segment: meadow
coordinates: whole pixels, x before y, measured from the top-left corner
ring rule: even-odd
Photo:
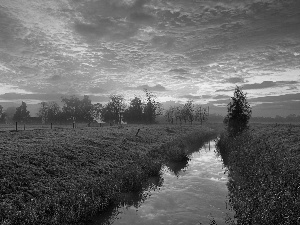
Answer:
[[[162,165],[167,162],[185,160],[191,149],[197,148],[209,140],[216,137],[217,133],[209,128],[196,125],[191,126],[163,125],[124,125],[126,126],[69,128],[57,127],[50,129],[39,129],[15,131],[0,131],[0,191],[1,195],[0,208],[0,225],[19,224],[52,224],[83,224],[93,215],[104,210],[118,200],[122,194],[131,191],[139,190],[148,177],[159,174]]]
[[[228,170],[229,181],[227,185],[228,186],[230,203],[235,212],[235,218],[238,224],[300,224],[300,125],[272,124],[252,124],[249,130],[236,137],[228,137],[226,133],[222,134],[217,144],[217,151],[222,157],[224,163]]]

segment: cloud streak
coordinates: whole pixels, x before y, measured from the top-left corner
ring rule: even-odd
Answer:
[[[150,91],[160,92],[164,92],[168,90],[163,86],[159,84],[158,84],[154,86],[145,85],[141,85],[136,87],[126,87],[125,90],[144,90],[146,89]]]

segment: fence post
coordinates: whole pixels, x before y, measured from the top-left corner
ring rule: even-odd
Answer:
[[[137,136],[140,130],[139,128],[135,136]]]
[[[16,131],[18,131],[17,126],[17,121],[16,124]]]
[[[51,124],[51,130],[52,128],[52,122]]]
[[[73,121],[73,130],[75,127],[75,123]]]
[[[24,125],[24,131],[25,129],[25,123]]]

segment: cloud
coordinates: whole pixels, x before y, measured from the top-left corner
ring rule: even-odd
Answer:
[[[168,71],[172,73],[183,74],[188,74],[189,73],[188,70],[187,70],[183,68],[175,68],[177,69],[172,69]]]
[[[125,90],[142,90],[146,89],[150,91],[154,91],[161,92],[167,91],[167,89],[161,85],[159,84],[156,85],[152,87],[148,85],[143,85],[135,87],[125,87]]]
[[[60,75],[54,75],[49,78],[47,79],[50,81],[58,81],[62,79],[62,76]]]
[[[226,79],[227,82],[232,83],[243,83],[244,82],[244,78],[238,77],[233,77]]]
[[[154,47],[158,47],[168,49],[172,48],[174,45],[175,40],[174,38],[169,36],[165,36],[161,35],[162,36],[154,36],[151,40],[151,42]]]
[[[269,87],[271,87],[287,85],[297,84],[299,82],[295,81],[279,81],[275,82],[271,81],[263,81],[262,83],[246,84],[240,87],[244,90],[257,89],[271,88]]]
[[[180,98],[184,98],[188,99],[197,100],[201,99],[201,96],[197,96],[188,94],[186,95],[177,96]]]
[[[254,102],[276,102],[293,101],[300,101],[300,93],[295,93],[297,94],[288,94],[276,96],[269,96],[253,98],[249,99],[249,101]]]
[[[195,100],[204,99],[208,99],[212,97],[211,95],[200,95],[202,96],[198,95],[192,95],[188,94],[186,95],[182,95],[178,97],[181,98],[185,98]]]
[[[32,100],[49,101],[56,101],[61,99],[61,96],[65,96],[62,94],[29,94],[11,93],[6,93],[1,95],[0,94],[0,99],[3,100],[24,100],[28,99]]]
[[[131,13],[129,17],[130,21],[137,23],[147,24],[151,24],[155,21],[155,17],[149,14],[141,12],[133,12],[135,13]]]
[[[106,90],[100,87],[90,87],[89,90],[91,93],[96,94],[101,93],[105,93],[106,91]]]
[[[212,97],[215,99],[224,99],[224,98],[228,99],[231,97],[227,95],[219,95]]]
[[[83,23],[79,21],[76,22],[74,26],[75,31],[79,33],[81,35],[85,37],[97,40],[97,38],[103,38],[105,37],[109,39],[118,40],[125,39],[134,36],[137,32],[139,27],[134,24],[126,22],[119,20],[108,18],[101,18],[96,21],[91,23]]]
[[[181,76],[173,76],[174,79],[183,80],[188,80],[188,78]]]
[[[246,84],[241,86],[240,86],[242,90],[260,89],[262,89],[274,87],[278,87],[282,86],[298,84],[300,82],[296,81],[275,81],[277,82],[271,81],[264,81],[261,83]],[[214,92],[232,91],[235,89],[219,89]]]
[[[277,102],[294,101],[300,101],[300,93],[297,93],[293,94],[289,94],[274,96],[268,96],[252,98],[247,98],[248,102],[253,103],[260,103],[258,104],[265,103],[273,103]],[[229,100],[218,100],[211,103],[216,104],[225,104],[229,103]]]
[[[262,83],[246,84],[241,87],[243,90],[256,89],[260,89],[272,87],[276,86],[276,82],[270,81],[263,81]]]

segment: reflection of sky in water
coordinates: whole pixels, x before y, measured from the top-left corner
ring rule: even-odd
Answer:
[[[116,225],[123,224],[144,224],[148,225],[153,224],[199,224],[200,221],[203,224],[209,224],[212,215],[218,224],[225,224],[225,216],[227,212],[232,216],[232,212],[226,209],[226,204],[227,186],[226,188],[227,177],[224,173],[220,159],[216,158],[214,151],[214,142],[210,142],[211,147],[209,151],[208,144],[198,152],[192,154],[192,160],[189,161],[187,168],[179,172],[179,177],[165,167],[163,176],[164,180],[162,187],[157,190],[152,192],[151,195],[139,208],[129,207],[120,208],[118,218],[112,224]]]

